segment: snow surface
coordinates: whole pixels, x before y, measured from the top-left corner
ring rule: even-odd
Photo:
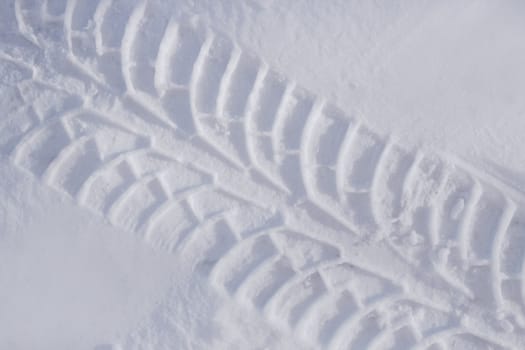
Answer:
[[[98,350],[161,349],[525,349],[525,285],[523,274],[525,251],[525,154],[521,151],[525,129],[525,3],[517,0],[473,1],[143,0],[0,0],[0,349],[75,349]]]

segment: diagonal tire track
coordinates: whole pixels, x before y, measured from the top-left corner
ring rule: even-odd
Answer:
[[[460,192],[450,210],[444,209],[447,196],[458,182],[445,183],[441,173],[461,174],[465,171],[442,158],[415,155],[341,113],[336,118],[331,114],[335,109],[268,69],[256,58],[244,53],[228,39],[199,24],[156,21],[153,5],[146,1],[120,12],[109,11],[120,4],[112,1],[85,2],[67,1],[63,19],[64,36],[69,44],[68,56],[72,64],[95,82],[90,86],[113,101],[107,110],[78,96],[85,106],[71,106],[81,115],[94,109],[98,117],[86,117],[88,123],[94,123],[92,134],[76,133],[66,128],[60,139],[65,143],[55,152],[30,138],[19,139],[13,162],[56,188],[74,196],[80,190],[81,204],[96,208],[113,223],[154,239],[155,233],[143,228],[159,226],[145,223],[160,208],[174,202],[181,219],[189,218],[187,227],[160,234],[159,246],[202,256],[195,264],[211,271],[234,246],[244,242],[245,230],[233,227],[242,221],[241,216],[251,210],[261,216],[277,211],[284,217],[283,226],[298,233],[312,247],[337,246],[342,235],[357,245],[362,239],[383,238],[411,269],[429,277],[438,270],[444,277],[432,286],[444,303],[453,306],[458,304],[447,297],[448,280],[454,280],[466,292],[461,301],[472,311],[467,317],[478,319],[483,312],[504,313],[518,329],[501,346],[513,347],[524,343],[519,328],[523,315],[520,269],[511,273],[507,259],[523,260],[523,253],[509,250],[521,237],[517,234],[523,214],[514,197],[500,190],[497,184],[484,180],[474,180],[478,200],[466,201]],[[317,273],[324,277],[323,266],[305,272],[295,265],[287,243],[270,238],[280,234],[278,229],[266,233],[275,255],[264,267],[268,277],[257,277],[254,270],[252,286],[231,298],[249,301],[266,314],[270,324],[281,317],[271,314],[274,297],[283,295],[283,281],[268,283],[272,278],[289,275],[295,282]],[[41,47],[48,43],[47,33],[38,34],[34,27],[59,22],[61,17],[50,13],[49,7],[26,8],[24,1],[15,1],[15,10],[21,36]],[[166,189],[181,182],[180,169],[195,174],[188,164],[202,167],[209,186],[181,197]],[[97,178],[107,174],[108,178],[99,181],[116,186],[97,194],[86,183],[96,183],[95,179],[78,183],[72,164],[86,164],[87,148],[94,154],[94,164],[115,164],[81,170]],[[498,343],[500,331],[493,328],[481,336],[463,323],[464,315],[455,319],[466,331],[450,332],[450,337],[460,337],[465,344]],[[369,340],[350,340],[344,332],[341,340],[333,341],[321,331],[323,322],[337,317],[329,314],[324,320],[303,321],[317,326],[324,340],[312,339],[313,344],[365,344]],[[49,125],[67,125],[63,109],[48,112],[57,122],[40,124],[43,117],[26,119],[56,138],[58,134]],[[402,341],[404,326],[395,327],[379,325],[378,334],[384,334],[375,344]],[[128,153],[117,154],[124,141],[108,142],[123,130],[128,130],[128,137],[137,140]],[[463,217],[457,237],[443,237],[432,232]],[[106,27],[112,16],[122,16],[127,24],[110,39],[111,30]],[[256,72],[251,83],[243,83],[240,65],[243,56],[246,71]],[[337,258],[358,266],[356,259],[349,258],[350,248],[344,247]],[[429,261],[441,268],[426,272],[416,267]],[[493,234],[497,237],[490,251],[480,243]],[[87,13],[77,7],[89,3],[93,18],[82,17]],[[329,301],[337,300],[351,292],[343,288],[344,292],[334,292]],[[396,166],[410,158],[416,159],[410,169]],[[394,284],[395,276],[386,277],[370,272],[378,279]],[[368,257],[362,264],[364,271],[375,264]],[[182,77],[183,66],[192,67],[191,76]],[[26,102],[38,116],[43,107]],[[163,127],[147,125],[149,118],[157,119]],[[409,330],[417,343],[423,332]],[[503,210],[486,215],[483,210],[491,207]],[[358,276],[353,283],[367,285],[366,279]],[[108,201],[116,202],[124,209],[114,210]],[[175,176],[165,175],[173,167],[179,169]],[[172,34],[177,38],[176,45],[167,44]],[[100,206],[88,204],[94,198],[102,202]],[[142,154],[143,139],[151,142]],[[178,234],[188,238],[181,247]],[[304,250],[296,254],[305,257],[312,251]],[[167,164],[158,166],[158,158],[164,158]],[[145,178],[141,171],[155,169]],[[458,261],[462,271],[452,271]],[[343,124],[344,134],[333,123]],[[183,44],[194,38],[201,38],[195,43]],[[388,203],[399,203],[395,211]],[[136,105],[150,112],[146,116]],[[172,59],[178,54],[187,59]],[[236,85],[248,88],[235,90]]]

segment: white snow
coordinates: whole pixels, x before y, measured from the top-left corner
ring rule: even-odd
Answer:
[[[525,5],[520,1],[445,1],[146,0],[0,0],[0,310],[0,349],[75,349],[98,350],[163,349],[525,349],[524,267],[525,263],[525,156],[522,151],[525,128]]]

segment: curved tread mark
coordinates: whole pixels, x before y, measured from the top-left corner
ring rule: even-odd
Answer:
[[[14,0],[14,12],[16,21],[21,35],[30,42],[36,46],[40,48],[41,46],[37,37],[34,32],[26,21],[24,11],[22,7],[21,0]]]
[[[94,182],[105,172],[109,171],[109,169],[117,167],[121,163],[125,161],[126,159],[133,158],[134,155],[138,155],[149,152],[152,150],[147,146],[139,148],[130,150],[119,153],[114,156],[104,160],[103,164],[89,175],[89,176],[80,186],[76,196],[77,201],[81,204],[84,204]]]
[[[464,214],[463,219],[460,225],[459,237],[458,239],[460,243],[460,254],[463,260],[466,260],[468,257],[468,248],[470,244],[472,227],[472,223],[474,222],[474,217],[476,213],[476,207],[481,199],[483,193],[483,189],[480,183],[474,180],[474,185],[464,210]]]
[[[513,219],[517,209],[515,204],[507,199],[505,201],[503,212],[499,220],[492,246],[490,259],[491,265],[491,280],[493,288],[493,294],[496,300],[497,305],[502,306],[504,298],[501,290],[502,280],[502,275],[501,256],[500,256],[503,246],[504,237],[507,233],[510,225]]]
[[[339,151],[336,162],[336,177],[337,191],[339,200],[343,201],[345,197],[344,193],[345,183],[345,161],[347,158],[352,146],[356,139],[357,132],[361,127],[360,123],[354,121],[352,125],[350,125],[345,136],[344,141]]]

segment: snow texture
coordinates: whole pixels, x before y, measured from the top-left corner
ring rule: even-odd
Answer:
[[[517,1],[488,2],[246,1],[4,0],[0,6],[0,349],[75,349],[98,350],[165,349],[525,349],[524,261],[525,253],[525,197],[522,191],[523,145],[525,8]]]

